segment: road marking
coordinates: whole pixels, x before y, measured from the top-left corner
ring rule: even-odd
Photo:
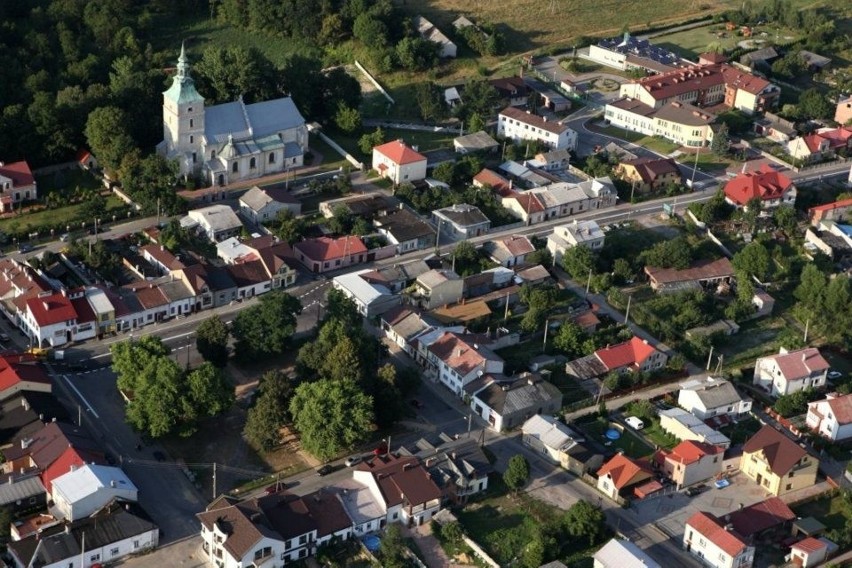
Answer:
[[[99,416],[92,406],[77,388],[70,380],[67,375],[63,374],[62,376],[66,383],[70,386],[83,402],[86,406],[88,411],[92,413],[99,420]]]

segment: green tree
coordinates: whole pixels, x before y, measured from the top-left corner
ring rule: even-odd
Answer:
[[[728,152],[730,143],[727,124],[723,122],[719,126],[715,131],[711,145],[711,151],[716,155],[722,157],[726,156]]]
[[[407,548],[401,530],[400,525],[396,523],[391,523],[385,530],[380,543],[379,553],[381,560],[381,566],[388,568],[404,568],[410,565],[406,552]]]
[[[840,343],[852,337],[852,288],[849,277],[840,274],[830,280],[826,289],[824,311],[821,322],[821,326],[828,340],[833,343]]]
[[[262,375],[254,403],[248,411],[246,422],[243,432],[247,439],[254,447],[263,451],[268,451],[281,443],[280,428],[290,421],[289,407],[293,392],[292,384],[289,378],[279,371],[272,370]]]
[[[385,141],[385,132],[380,128],[378,128],[371,133],[362,135],[358,142],[358,146],[361,152],[365,155],[371,155],[373,147],[383,144]]]
[[[106,199],[99,191],[95,190],[90,193],[82,204],[79,210],[79,217],[88,222],[93,222],[92,219],[99,219],[106,214]]]
[[[124,157],[134,149],[135,143],[127,129],[128,117],[122,109],[116,107],[108,106],[95,109],[89,115],[86,123],[85,134],[88,145],[93,154],[97,156],[99,161],[102,166],[114,172],[118,169]]]
[[[606,519],[601,509],[584,500],[580,500],[569,508],[564,515],[562,520],[566,531],[573,537],[588,539],[588,545],[593,546],[602,540],[606,534]]]
[[[677,237],[673,239],[662,241],[656,244],[650,249],[641,254],[641,259],[646,265],[661,268],[668,268],[685,269],[689,267],[692,261],[692,250],[688,242],[685,237]]]
[[[457,111],[460,118],[464,120],[468,120],[472,114],[477,114],[481,117],[486,116],[491,116],[499,102],[499,96],[497,92],[486,80],[477,77],[468,79],[464,87],[464,96],[462,104],[457,107]]]
[[[445,114],[443,96],[443,91],[436,83],[429,81],[422,81],[415,84],[415,97],[421,118],[425,121],[433,121],[442,118]]]
[[[260,297],[258,304],[239,312],[233,322],[232,334],[235,339],[235,352],[237,357],[246,361],[258,360],[283,353],[289,344],[290,339],[296,328],[296,316],[302,312],[302,306],[298,299],[282,291],[272,291]]]
[[[224,412],[232,406],[234,401],[234,388],[221,369],[207,361],[188,373],[186,377],[188,392],[182,393],[189,396],[189,404],[202,416],[212,417]]]
[[[438,62],[440,47],[437,43],[418,37],[409,36],[404,38],[397,44],[395,49],[397,59],[403,68],[414,71],[423,71],[435,66]]]
[[[468,115],[466,127],[467,131],[473,133],[485,130],[486,124],[481,115],[477,112],[472,112]]]
[[[147,335],[136,341],[124,341],[110,345],[110,351],[112,355],[112,368],[117,376],[117,385],[119,389],[132,393],[136,390],[139,380],[150,367],[156,366],[158,361],[169,356],[170,350],[162,342],[159,337],[152,335]]]
[[[207,361],[218,367],[223,367],[227,364],[228,358],[228,349],[229,331],[227,325],[217,316],[212,316],[201,323],[196,330],[196,346],[199,353]]]
[[[576,281],[582,281],[588,278],[589,272],[593,270],[595,263],[594,255],[588,247],[582,246],[576,246],[566,250],[563,254],[562,261],[563,267],[568,274]]]
[[[518,492],[528,482],[530,474],[530,466],[526,459],[521,454],[517,454],[510,458],[507,468],[503,475],[504,482],[511,491]]]
[[[804,308],[807,314],[806,317],[815,317],[822,312],[825,302],[828,280],[825,274],[821,272],[817,266],[813,264],[807,264],[803,269],[800,276],[800,282],[794,292],[794,296],[798,300],[800,308]]]
[[[341,101],[334,116],[334,121],[336,125],[342,132],[349,133],[353,133],[361,128],[361,115],[358,109],[348,107],[345,103]]]
[[[212,46],[205,49],[200,60],[193,64],[193,71],[199,90],[216,103],[230,102],[242,97],[248,102],[268,100],[280,95],[281,91],[278,84],[280,77],[272,62],[258,49],[239,46],[228,46],[222,47]]]
[[[291,245],[301,240],[307,228],[304,219],[295,215],[288,209],[283,209],[278,212],[276,221],[278,225],[275,231],[276,236]]]
[[[186,405],[181,393],[183,386],[183,371],[173,359],[166,357],[161,357],[151,366],[144,369],[143,373],[136,380],[132,401],[126,406],[126,419],[137,430],[145,433],[154,439],[171,433],[182,423],[188,426],[181,434],[192,434],[198,415],[191,406]]]
[[[756,278],[761,281],[765,281],[772,276],[772,261],[769,252],[761,242],[757,241],[753,241],[735,254],[732,260],[732,264],[736,269]]]
[[[650,423],[655,418],[657,414],[655,407],[650,401],[642,399],[634,401],[627,405],[626,410],[626,414],[638,417]]]
[[[813,119],[822,119],[829,118],[834,112],[834,108],[825,95],[815,88],[809,88],[800,95],[797,108],[799,114],[802,118]]]
[[[782,395],[776,401],[773,407],[778,413],[787,418],[807,412],[807,403],[814,397],[814,392],[811,388],[805,390],[797,391],[788,395]]]
[[[584,344],[588,337],[579,325],[572,321],[564,321],[554,339],[554,346],[564,352],[569,359],[573,359],[583,355]]]
[[[318,381],[302,383],[296,390],[290,404],[290,409],[294,425],[300,435],[302,447],[317,458],[326,460],[354,447],[356,443],[364,440],[371,430],[373,419],[373,403],[372,398],[363,393],[355,381],[350,379],[335,381],[323,379]]]
[[[775,209],[773,216],[775,222],[778,227],[782,229],[791,237],[796,233],[797,225],[796,211],[794,207],[786,206],[780,206]]]

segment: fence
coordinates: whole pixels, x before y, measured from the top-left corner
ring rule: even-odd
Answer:
[[[409,122],[398,122],[369,119],[362,121],[363,126],[368,127],[377,127],[425,132],[437,132],[455,134],[462,134],[461,125],[456,127],[413,123]]]
[[[733,258],[733,254],[721,241],[721,240],[717,237],[708,229],[706,233],[709,239],[720,248],[725,255],[729,258]]]
[[[358,160],[330,138],[320,131],[316,131],[316,133],[320,138],[322,140],[336,151],[349,162],[362,171],[365,169],[365,165]]]
[[[116,186],[112,187],[112,191],[116,196],[127,204],[133,207],[137,211],[141,211],[141,206],[134,202],[129,196]]]
[[[379,83],[356,59],[354,64],[383,95],[391,104],[395,104],[395,101]]]
[[[71,161],[47,166],[41,168],[35,169],[31,172],[35,175],[41,176],[46,175],[60,171],[64,171],[74,169],[80,167],[79,163],[75,161]]]

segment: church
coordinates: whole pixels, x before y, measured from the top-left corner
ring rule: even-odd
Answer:
[[[197,91],[190,73],[188,60],[182,45],[176,74],[170,87],[163,94],[163,117],[164,139],[157,147],[157,152],[165,158],[178,161],[181,176],[198,175],[212,185],[225,186],[231,183],[286,171],[303,165],[304,155],[308,148],[308,134],[305,121],[290,97],[286,97],[252,104],[245,104],[242,99],[205,108],[204,99]]]

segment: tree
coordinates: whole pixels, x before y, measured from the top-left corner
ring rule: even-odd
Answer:
[[[227,364],[228,358],[228,347],[229,331],[227,325],[217,316],[212,316],[201,323],[196,330],[196,346],[199,353],[207,361],[218,367],[223,367]]]
[[[473,112],[468,115],[466,127],[468,132],[478,132],[483,130],[486,128],[486,124],[481,115],[477,112]]]
[[[807,404],[813,395],[813,389],[807,389],[794,392],[788,395],[782,395],[776,401],[773,407],[779,414],[786,418],[805,413],[807,410]]]
[[[569,359],[573,359],[583,355],[583,349],[587,336],[580,326],[572,321],[564,321],[554,339],[554,346],[564,352]]]
[[[125,112],[117,107],[108,106],[95,109],[89,115],[86,123],[85,134],[88,145],[93,154],[97,156],[102,166],[112,171],[116,171],[120,165],[123,158],[134,149],[135,144],[127,129],[128,118]]]
[[[409,36],[402,39],[396,46],[396,56],[401,66],[407,70],[418,71],[426,70],[435,66],[439,60],[440,45],[434,42],[418,37]]]
[[[460,118],[467,121],[471,115],[475,113],[481,116],[491,116],[494,108],[499,103],[499,96],[496,90],[485,80],[480,78],[475,77],[470,79],[465,83],[464,90],[464,96],[462,104],[457,107],[457,111]]]
[[[361,114],[357,109],[348,107],[344,102],[340,101],[336,112],[334,116],[334,121],[336,125],[342,132],[349,133],[353,133],[361,128]]]
[[[91,221],[94,219],[98,219],[106,213],[106,198],[96,190],[89,193],[89,194],[83,202],[79,210],[79,217],[87,221]]]
[[[595,260],[593,254],[589,248],[584,246],[576,246],[566,250],[563,254],[562,263],[565,270],[574,280],[581,281],[588,278],[589,272],[593,270]]]
[[[194,431],[194,426],[197,416],[193,408],[185,405],[181,396],[183,372],[173,359],[161,356],[152,366],[146,368],[143,375],[137,378],[136,387],[132,392],[132,401],[126,406],[126,419],[136,429],[154,438],[161,437],[175,430],[181,421],[189,426],[189,430],[181,433],[190,434]]]
[[[528,481],[530,474],[530,466],[526,459],[521,454],[516,454],[509,460],[507,468],[503,475],[504,483],[514,492],[518,492]]]
[[[278,212],[277,219],[278,226],[274,233],[282,240],[292,245],[301,239],[307,227],[303,218],[295,216],[289,209],[283,209]]]
[[[732,260],[732,264],[736,269],[756,278],[761,281],[765,281],[772,275],[772,261],[769,252],[761,242],[757,241],[753,241],[735,254]]]
[[[554,286],[531,286],[527,284],[522,286],[519,295],[520,301],[529,309],[522,319],[520,326],[523,331],[528,332],[532,332],[540,328],[545,321],[548,314],[557,301],[559,292]]]
[[[445,114],[443,95],[442,89],[436,84],[430,81],[418,82],[415,86],[415,97],[421,117],[424,121],[433,121],[442,118]]]
[[[373,148],[382,144],[385,142],[385,136],[384,132],[381,128],[377,128],[373,133],[362,135],[358,142],[358,146],[361,152],[365,155],[370,155]]]
[[[234,399],[234,387],[229,381],[221,369],[209,362],[205,362],[187,374],[188,393],[190,405],[198,411],[200,415],[211,417],[223,413],[233,405]]]
[[[650,423],[657,414],[655,407],[650,401],[642,399],[643,400],[637,400],[627,405],[626,410],[626,414],[638,417]]]
[[[262,376],[253,406],[249,409],[245,426],[243,432],[247,439],[254,447],[267,452],[281,442],[280,433],[280,428],[290,420],[289,406],[293,393],[291,380],[279,371],[269,371]]]
[[[813,119],[823,119],[828,118],[834,113],[834,108],[825,95],[815,88],[809,88],[800,95],[797,108],[799,114],[802,118]]]
[[[787,235],[792,237],[796,233],[797,224],[796,211],[794,207],[786,206],[780,206],[775,209],[773,216],[775,222],[777,226],[785,231]]]
[[[192,66],[194,75],[199,85],[199,90],[216,103],[231,102],[243,96],[247,103],[272,99],[280,95],[278,72],[272,62],[257,49],[238,46],[217,47],[212,46],[205,49],[200,60]]]
[[[716,155],[722,157],[726,156],[728,152],[730,143],[728,125],[723,122],[719,126],[714,134],[711,144],[711,151]]]
[[[604,538],[606,531],[605,525],[606,521],[605,517],[601,509],[584,500],[580,500],[570,507],[563,517],[563,524],[568,533],[572,536],[582,538],[587,538],[589,546],[592,546]]]
[[[261,296],[258,304],[239,312],[233,323],[232,334],[235,339],[235,352],[238,357],[246,361],[255,360],[283,353],[296,329],[296,316],[302,312],[302,306],[298,299],[283,291],[277,290]]]
[[[682,237],[678,237],[674,239],[662,241],[656,244],[650,249],[641,254],[641,258],[647,266],[662,268],[675,268],[680,270],[688,268],[692,261],[692,250],[686,238]]]
[[[381,566],[389,568],[404,568],[410,565],[406,554],[407,548],[403,538],[402,531],[398,523],[391,523],[385,530],[380,543],[379,553],[381,558]]]
[[[335,381],[322,379],[315,382],[304,382],[297,388],[290,404],[290,409],[294,425],[300,435],[302,447],[317,458],[325,460],[353,447],[357,443],[365,439],[371,430],[373,419],[373,403],[372,398],[363,393],[355,381],[350,379]]]

